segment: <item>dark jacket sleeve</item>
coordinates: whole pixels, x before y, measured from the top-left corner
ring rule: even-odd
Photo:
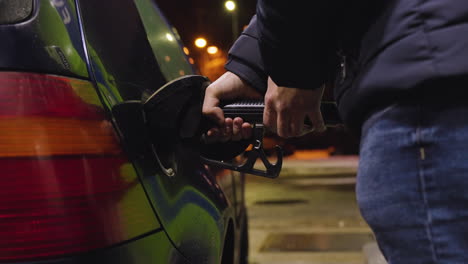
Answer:
[[[248,83],[255,89],[264,95],[267,87],[267,75],[265,74],[264,65],[260,53],[258,40],[257,21],[255,14],[250,21],[249,25],[235,42],[229,51],[228,56],[228,60],[225,65],[225,69],[234,73]]]
[[[338,9],[337,0],[315,1],[310,5],[310,1],[298,0],[258,0],[256,14],[260,53],[265,67],[265,71],[277,85],[305,89],[317,89],[329,79],[330,61],[335,58],[336,48],[336,16]]]

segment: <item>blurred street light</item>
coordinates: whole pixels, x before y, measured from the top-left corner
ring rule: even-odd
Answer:
[[[190,54],[193,55],[189,57],[189,61],[197,67],[202,75],[207,76],[210,80],[214,80],[218,78],[224,73],[224,65],[227,59],[227,54],[220,49],[205,38],[200,37],[195,39],[194,43],[197,48],[191,51]]]
[[[234,1],[226,1],[225,4],[226,9],[229,11],[234,11],[236,7],[236,5]]]
[[[207,51],[208,53],[214,55],[212,54],[216,54],[218,52],[218,48],[215,46],[209,46],[207,49]]]
[[[207,44],[207,43],[206,39],[199,37],[201,38],[197,38],[195,41],[195,43],[196,47],[200,48],[204,48]]]
[[[225,7],[227,10],[227,11],[231,13],[232,23],[232,32],[233,42],[237,39],[238,35],[238,16],[236,8],[236,2],[231,0],[229,0],[225,2]]]

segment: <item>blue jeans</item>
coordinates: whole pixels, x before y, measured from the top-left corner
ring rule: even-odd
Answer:
[[[364,123],[361,137],[360,156],[357,184],[357,199],[362,215],[374,232],[380,249],[390,264],[468,264],[468,99],[464,105],[450,106],[450,99],[440,103],[422,99],[416,103],[398,103],[376,112]]]

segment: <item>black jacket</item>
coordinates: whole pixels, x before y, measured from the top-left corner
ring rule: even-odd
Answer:
[[[332,74],[336,79],[334,93],[342,117],[346,124],[352,127],[359,127],[366,118],[373,110],[387,105],[406,97],[428,92],[428,89],[443,89],[444,93],[457,95],[464,94],[460,90],[463,84],[453,85],[453,80],[462,81],[468,86],[468,2],[456,0],[396,0],[384,1],[364,0],[360,1],[336,0],[314,2],[311,8],[309,1],[259,0],[256,14],[247,28],[231,49],[226,69],[232,71],[245,79],[261,91],[265,91],[267,74],[279,85],[307,89],[319,88]],[[445,83],[451,83],[445,87],[437,87]]]

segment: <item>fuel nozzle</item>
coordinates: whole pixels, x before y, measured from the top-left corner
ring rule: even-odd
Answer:
[[[235,118],[240,117],[246,122],[251,124],[253,128],[253,134],[251,138],[246,140],[222,143],[218,143],[214,145],[207,144],[204,148],[202,159],[208,164],[236,171],[272,178],[278,177],[282,167],[283,155],[283,149],[279,146],[275,146],[276,162],[272,163],[264,151],[263,140],[266,130],[263,124],[264,103],[260,100],[245,100],[228,103],[222,107],[225,117]],[[339,116],[335,102],[329,101],[321,101],[321,111],[327,127],[340,126],[342,122]],[[244,152],[246,159],[243,163],[239,165],[231,163],[229,160]],[[302,134],[313,132],[313,125],[309,118],[304,119],[304,130]],[[255,165],[259,159],[266,170],[255,169]],[[248,146],[251,146],[250,150],[246,150]]]
[[[282,167],[283,152],[280,146],[275,146],[276,159],[275,163],[270,162],[263,148],[263,138],[265,133],[265,129],[263,125],[263,111],[264,107],[262,101],[249,101],[240,101],[227,104],[222,107],[225,117],[230,117],[232,118],[241,117],[243,121],[251,124],[253,130],[252,137],[248,139],[244,139],[240,141],[231,141],[223,143],[207,144],[202,148],[202,159],[206,164],[236,171],[270,178],[274,178],[278,177]],[[245,155],[245,159],[242,164],[235,164],[231,161],[234,157],[241,154]],[[254,167],[259,159],[266,170],[262,170]],[[252,147],[247,150],[250,145]]]

